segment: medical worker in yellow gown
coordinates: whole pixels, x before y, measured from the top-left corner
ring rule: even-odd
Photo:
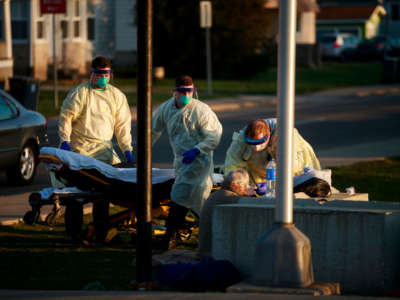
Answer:
[[[58,125],[58,131],[61,149],[75,152],[95,158],[103,162],[114,165],[121,162],[112,145],[112,139],[115,134],[119,147],[124,154],[127,162],[133,162],[132,150],[131,121],[131,112],[126,97],[120,90],[109,83],[112,76],[111,62],[107,58],[99,56],[92,61],[90,72],[90,80],[79,85],[69,92],[61,107]],[[51,172],[51,179],[53,187],[64,187],[55,178]]]
[[[213,158],[213,150],[218,146],[222,133],[222,127],[216,115],[208,105],[192,97],[195,90],[192,77],[185,75],[177,78],[175,83],[174,96],[162,104],[154,113],[152,119],[152,144],[154,144],[166,128],[174,155],[174,167],[176,171],[176,178],[171,193],[172,204],[167,222],[167,238],[171,240],[170,249],[174,247],[177,228],[183,223],[188,208],[199,216],[202,205],[208,197],[212,188]]]
[[[227,174],[232,170],[240,168],[246,169],[249,174],[251,183],[258,185],[256,192],[260,195],[265,194],[266,187],[265,183],[266,179],[266,166],[271,158],[278,159],[277,154],[277,121],[274,117],[269,119],[260,119],[252,121],[243,129],[233,134],[231,144],[227,152],[224,165],[224,173]],[[294,129],[293,141],[294,146],[293,157],[293,176],[303,173],[303,167],[309,167],[318,170],[321,168],[320,163],[314,152],[310,144],[302,138],[297,129]]]
[[[113,135],[115,134],[119,146],[126,158],[128,162],[133,161],[132,156],[131,113],[126,97],[120,90],[109,83],[112,71],[110,61],[103,57],[97,57],[92,61],[90,81],[81,84],[69,92],[61,107],[58,130],[61,144],[61,149],[70,150],[92,157],[109,164],[116,164],[121,161],[113,149],[112,142]]]

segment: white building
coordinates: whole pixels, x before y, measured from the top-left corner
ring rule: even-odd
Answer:
[[[14,56],[14,75],[28,75],[46,81],[49,72],[53,70],[54,53],[53,48],[53,33],[55,33],[57,66],[58,72],[67,76],[77,76],[86,74],[91,60],[94,56],[103,55],[127,66],[131,61],[134,66],[136,54],[136,27],[134,23],[134,10],[135,0],[66,0],[66,14],[40,14],[40,0],[0,0],[5,3],[9,2],[11,10],[12,45]]]

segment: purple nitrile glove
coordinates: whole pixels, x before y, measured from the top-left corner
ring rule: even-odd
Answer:
[[[128,163],[134,162],[133,161],[133,157],[131,151],[127,150],[128,151],[124,151],[126,152],[124,153]]]
[[[62,142],[62,143],[60,147],[60,149],[68,151],[71,151],[71,147],[69,143],[66,141]]]
[[[189,164],[193,162],[196,157],[200,152],[200,150],[196,148],[191,149],[183,153],[183,157],[182,162],[185,164]]]
[[[257,184],[257,189],[255,190],[258,195],[264,195],[266,193],[266,189],[267,187],[266,182],[261,182],[263,183],[257,183],[256,186]]]

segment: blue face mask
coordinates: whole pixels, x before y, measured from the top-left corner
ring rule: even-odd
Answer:
[[[179,96],[179,100],[180,104],[184,106],[188,104],[190,102],[191,98],[190,96],[185,95],[183,96]]]
[[[98,87],[102,89],[105,88],[108,83],[108,78],[106,77],[100,77],[99,79],[98,77],[96,82]]]

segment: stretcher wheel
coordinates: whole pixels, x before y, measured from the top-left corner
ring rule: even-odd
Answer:
[[[36,211],[31,211],[33,210],[26,212],[23,218],[23,219],[26,224],[31,225],[36,222],[37,219],[39,215],[40,214]]]

